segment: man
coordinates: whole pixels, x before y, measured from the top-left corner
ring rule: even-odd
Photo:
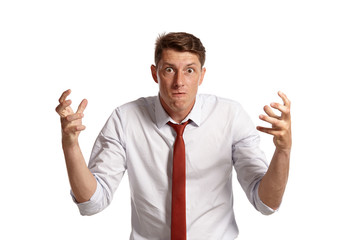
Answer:
[[[62,143],[73,197],[83,215],[92,215],[102,210],[110,204],[114,193],[126,170],[128,171],[131,194],[132,216],[132,230],[130,239],[193,239],[220,240],[235,239],[238,233],[233,211],[232,184],[232,167],[236,170],[238,180],[254,207],[263,214],[272,214],[280,205],[288,177],[291,145],[291,131],[290,102],[284,93],[278,92],[284,104],[275,103],[264,107],[266,115],[260,115],[260,119],[271,124],[271,128],[257,127],[257,130],[273,135],[276,149],[269,168],[259,147],[259,136],[249,117],[237,102],[210,95],[198,95],[197,90],[203,81],[206,70],[203,66],[205,61],[205,49],[199,39],[188,33],[169,33],[158,38],[155,51],[155,65],[151,66],[152,77],[159,86],[159,96],[142,98],[119,107],[112,114],[97,138],[87,167],[78,143],[79,133],[85,129],[81,120],[88,101],[83,99],[75,113],[70,109],[71,101],[66,99],[71,90],[63,92],[56,110],[61,117],[62,131]],[[281,116],[275,114],[270,107],[280,110]]]

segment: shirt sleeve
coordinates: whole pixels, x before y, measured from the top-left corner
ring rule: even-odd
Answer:
[[[268,165],[264,154],[259,147],[260,138],[250,118],[240,105],[239,105],[234,119],[233,128],[233,135],[232,158],[235,170],[237,174],[237,178],[249,201],[258,211],[265,215],[273,214],[275,211],[264,204],[261,200],[258,194],[258,189],[260,181],[267,171]]]
[[[105,209],[111,202],[114,194],[126,170],[126,149],[124,139],[124,134],[119,109],[116,109],[110,117],[101,131],[95,142],[91,155],[88,167],[89,169],[95,177],[97,182],[97,187],[95,192],[88,202],[81,203],[77,203],[71,192],[74,201],[78,207],[81,215],[93,215]]]
[[[70,191],[71,196],[74,202],[78,207],[80,214],[84,216],[89,216],[99,212],[107,206],[103,206],[102,201],[103,203],[102,199],[105,194],[101,192],[103,189],[100,185],[100,184],[97,178],[97,187],[95,192],[91,198],[89,199],[91,200],[82,203],[78,203],[72,191]]]

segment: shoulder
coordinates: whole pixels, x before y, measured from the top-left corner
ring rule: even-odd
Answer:
[[[214,95],[208,94],[200,94],[198,96],[200,102],[203,109],[211,108],[214,110],[235,112],[240,112],[244,111],[242,105],[238,102],[234,100]]]
[[[247,124],[252,122],[250,117],[246,111],[240,103],[234,100],[214,95],[204,94],[199,95],[199,100],[201,107],[201,113],[203,121],[210,120],[216,121],[218,122],[222,122],[228,125],[240,125]]]
[[[233,137],[233,139],[241,139],[249,135],[254,133],[254,126],[250,117],[244,109],[240,103],[234,100],[218,96],[205,94],[202,94],[198,96],[202,106],[202,112],[201,110],[202,118],[202,123],[211,125],[215,125],[224,133],[228,133],[228,135]]]
[[[157,96],[153,96],[149,97],[143,97],[133,101],[126,103],[115,108],[112,114],[110,115],[109,119],[110,123],[112,121],[119,123],[121,122],[123,124],[127,123],[128,124],[137,120],[145,121],[152,120],[154,115],[155,102],[157,98]]]
[[[116,110],[123,111],[136,110],[140,108],[153,106],[157,97],[155,96],[150,96],[148,97],[142,97],[133,101],[126,103],[117,107]]]
[[[152,96],[148,97],[142,97],[136,100],[129,102],[117,107],[114,111],[119,113],[126,114],[134,114],[141,113],[145,111],[149,112],[155,108],[155,102],[157,98],[157,96]]]

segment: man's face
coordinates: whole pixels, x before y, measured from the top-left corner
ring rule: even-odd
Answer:
[[[153,78],[155,82],[159,84],[160,100],[164,108],[171,117],[176,116],[182,116],[185,118],[192,108],[195,102],[197,91],[203,80],[206,69],[201,67],[201,64],[196,54],[189,52],[181,52],[170,49],[165,49],[162,53],[162,57],[157,66],[152,65],[151,68]]]

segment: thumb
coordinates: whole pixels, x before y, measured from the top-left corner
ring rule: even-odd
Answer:
[[[77,113],[83,113],[88,103],[87,99],[83,99],[81,103],[80,103],[76,112]]]

